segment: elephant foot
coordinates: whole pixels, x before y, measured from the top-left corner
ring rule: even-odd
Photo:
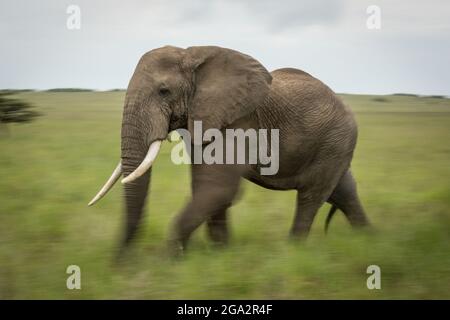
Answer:
[[[222,248],[227,246],[229,241],[229,236],[227,231],[222,229],[215,229],[210,226],[209,225],[208,234],[208,235],[213,247],[218,248]]]
[[[218,250],[224,249],[228,247],[228,241],[211,241],[211,247]]]
[[[305,243],[308,237],[309,232],[295,231],[291,231],[289,234],[288,240],[293,243]]]
[[[120,267],[124,265],[125,265],[128,260],[128,251],[126,246],[122,246],[118,248],[117,251],[112,258],[111,263],[112,267]]]
[[[169,257],[176,259],[179,259],[183,257],[185,252],[185,247],[182,242],[183,241],[177,240],[168,240],[167,245],[168,253]]]

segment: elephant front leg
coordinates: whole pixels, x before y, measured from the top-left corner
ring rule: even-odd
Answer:
[[[216,239],[226,240],[228,232],[226,226],[225,213],[227,208],[231,205],[239,189],[241,170],[238,166],[230,165],[207,165],[203,164],[199,165],[192,165],[192,183],[193,195],[191,200],[173,222],[168,240],[170,253],[174,255],[179,255],[185,250],[188,240],[193,231],[197,229],[202,223],[208,221],[209,225],[213,227],[213,237]]]

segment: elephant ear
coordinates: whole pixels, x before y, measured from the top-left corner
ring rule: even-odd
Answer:
[[[194,74],[195,92],[189,107],[188,118],[188,129],[193,136],[194,130],[193,125],[195,121],[202,121],[202,131],[212,128],[222,129],[235,121],[254,111],[267,97],[272,78],[269,72],[257,61],[249,56],[230,49],[211,46],[199,46],[186,49],[185,63]]]

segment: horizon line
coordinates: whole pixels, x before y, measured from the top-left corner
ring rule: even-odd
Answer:
[[[0,88],[0,92],[10,91],[15,92],[70,92],[74,93],[79,92],[104,92],[125,91],[128,89],[124,88],[98,89],[91,88],[73,87],[55,87],[53,88],[44,89],[22,88]],[[388,96],[396,95],[401,96],[406,96],[429,97],[439,97],[450,98],[450,95],[442,94],[425,94],[409,92],[403,92],[381,93],[371,93],[339,92],[335,92],[336,94],[341,95],[365,95]]]

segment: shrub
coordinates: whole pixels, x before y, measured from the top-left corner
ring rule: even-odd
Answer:
[[[11,93],[1,92],[0,95],[0,125],[4,125],[8,123],[20,123],[32,121],[35,118],[41,114],[31,109],[35,107],[25,102],[16,99],[8,98],[7,95]]]

